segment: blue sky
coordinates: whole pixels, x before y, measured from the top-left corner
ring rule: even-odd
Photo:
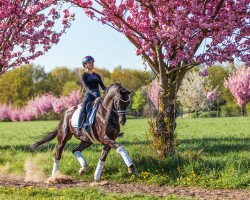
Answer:
[[[95,64],[96,67],[105,68],[111,71],[116,67],[120,65],[125,68],[132,68],[137,69],[144,70],[145,66],[143,64],[141,57],[137,56],[136,57],[135,48],[124,36],[108,26],[103,25],[100,23],[90,19],[86,16],[80,8],[74,8],[73,10],[76,15],[76,20],[72,24],[71,28],[67,30],[67,34],[63,35],[59,43],[51,48],[49,52],[33,61],[34,64],[39,64],[43,66],[46,72],[50,71],[58,66],[66,66],[70,69],[74,69],[81,66],[81,59],[87,55],[90,55],[94,57],[96,61]]]

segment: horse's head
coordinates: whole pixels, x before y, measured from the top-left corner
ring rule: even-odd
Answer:
[[[119,122],[121,125],[125,125],[126,121],[126,110],[130,102],[130,99],[129,94],[132,92],[127,90],[119,83],[115,83],[110,86],[109,90],[112,90],[113,95],[114,93],[113,100],[113,105],[115,113],[119,116]]]

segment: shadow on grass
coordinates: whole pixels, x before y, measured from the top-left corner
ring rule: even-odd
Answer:
[[[118,141],[118,144],[122,145],[126,147],[138,145],[149,145],[149,142],[147,141],[135,141],[133,142],[129,141]]]
[[[231,138],[227,137],[229,138],[210,138],[192,139],[188,139],[180,140],[180,145],[176,148],[180,151],[185,151],[190,149],[198,151],[199,150],[203,148],[204,148],[204,152],[208,153],[209,154],[215,154],[213,153],[219,154],[217,155],[222,154],[234,152],[249,151],[250,149],[250,138]]]
[[[6,151],[18,151],[33,152],[40,152],[55,151],[56,144],[54,143],[49,143],[35,150],[31,148],[31,145],[4,145],[0,146],[0,152],[1,150]],[[80,144],[80,140],[79,143],[71,142],[73,143],[67,143],[64,148],[64,151],[71,151],[75,148]],[[93,150],[97,148],[96,146],[91,146],[86,149],[83,151],[89,150]],[[101,146],[100,144],[99,146]]]
[[[233,152],[250,151],[250,138],[202,138],[198,139],[185,139],[179,140],[180,144],[177,148],[178,152],[185,152],[190,150],[194,151],[198,151],[204,148],[204,152],[208,154],[219,154],[217,155]],[[56,145],[55,141],[52,143],[46,144],[42,147],[37,150],[30,149],[30,145],[4,145],[0,146],[0,150],[17,150],[31,152],[36,151],[45,152],[49,150],[54,150]],[[128,149],[134,146],[142,146],[142,150],[149,145],[149,141],[144,141],[139,140],[135,141],[118,141],[118,143]],[[69,141],[65,146],[64,150],[72,150],[80,144],[80,142],[74,141]],[[103,145],[93,145],[86,149],[102,149]]]

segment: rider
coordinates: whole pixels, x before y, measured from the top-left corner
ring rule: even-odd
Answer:
[[[83,67],[87,68],[86,69],[86,71],[82,74],[81,78],[82,80],[83,86],[85,89],[85,94],[82,103],[82,107],[79,115],[78,122],[77,134],[78,136],[81,132],[83,120],[86,120],[87,112],[86,107],[88,103],[89,102],[94,100],[98,97],[100,97],[99,84],[103,90],[106,91],[106,89],[107,89],[103,83],[101,78],[100,75],[94,72],[93,71],[95,59],[91,56],[85,56],[82,61]],[[88,124],[84,124],[84,127],[86,131],[90,131],[90,127]]]

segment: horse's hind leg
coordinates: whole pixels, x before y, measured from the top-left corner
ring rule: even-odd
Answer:
[[[83,156],[82,155],[82,151],[86,148],[88,147],[93,143],[89,142],[81,141],[81,142],[78,147],[75,148],[72,152],[75,156],[79,163],[80,163],[81,167],[79,171],[79,175],[83,175],[86,171],[87,167],[87,162]]]
[[[105,145],[103,148],[101,155],[101,157],[99,161],[94,175],[94,179],[95,181],[99,181],[101,177],[102,169],[103,171],[104,164],[106,160],[106,158],[111,148],[109,145]]]
[[[67,141],[71,138],[72,134],[69,133],[71,132],[64,132],[64,133],[63,135],[62,131],[59,131],[57,139],[58,139],[58,142],[56,146],[55,156],[53,169],[52,172],[52,177],[54,177],[56,173],[59,169],[59,166],[61,157],[63,150],[64,147]]]
[[[59,169],[59,166],[62,152],[64,147],[66,143],[66,141],[58,141],[57,146],[56,144],[56,149],[54,163],[52,173],[52,177],[54,177],[56,173]]]

